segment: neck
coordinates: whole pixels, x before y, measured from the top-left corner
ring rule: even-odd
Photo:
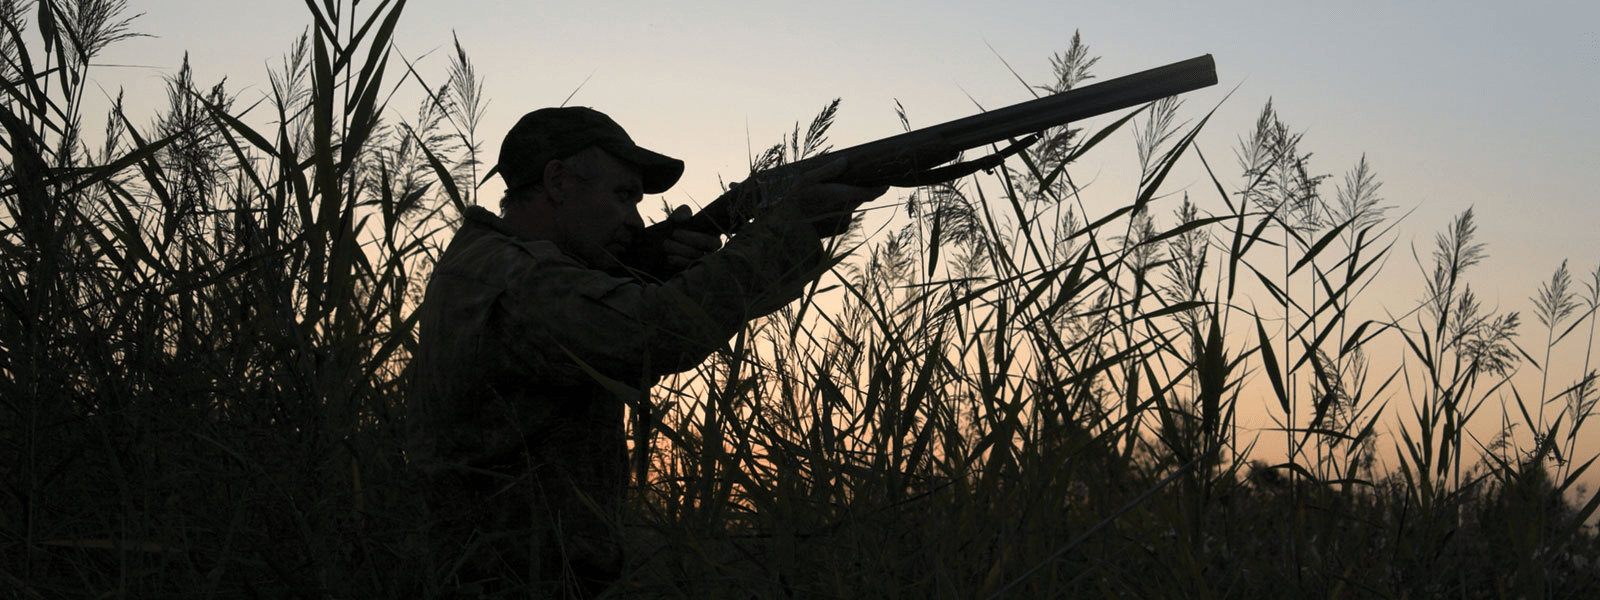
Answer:
[[[527,239],[552,241],[556,239],[553,215],[549,204],[544,198],[532,198],[506,206],[501,219],[520,236]]]

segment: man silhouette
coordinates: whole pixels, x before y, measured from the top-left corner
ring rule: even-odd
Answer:
[[[425,478],[429,506],[428,555],[441,591],[588,597],[619,577],[624,560],[615,533],[627,477],[623,407],[640,402],[660,376],[694,367],[750,320],[769,313],[797,297],[823,260],[820,238],[837,227],[812,227],[813,215],[845,214],[886,191],[827,182],[844,166],[838,163],[807,174],[788,185],[742,185],[733,190],[771,207],[723,245],[719,236],[678,229],[657,250],[676,271],[662,280],[629,276],[621,257],[644,226],[637,208],[644,195],[667,191],[683,173],[683,162],[640,147],[610,117],[586,107],[547,108],[526,114],[506,136],[495,169],[507,184],[500,217],[474,206],[436,266],[419,313],[419,339],[408,406],[409,458]],[[688,207],[679,207],[672,219],[688,218]]]

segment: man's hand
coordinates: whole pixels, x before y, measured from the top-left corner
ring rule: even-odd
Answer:
[[[796,179],[777,211],[787,218],[811,223],[822,238],[842,234],[848,230],[856,208],[883,195],[889,186],[864,187],[833,182],[846,169],[846,159],[839,159],[819,168],[806,172]]]
[[[841,159],[784,181],[763,181],[758,184],[763,200],[774,204],[761,218],[786,223],[809,223],[819,237],[835,236],[848,231],[855,208],[883,195],[889,186],[865,187],[833,182],[845,171],[846,163]],[[663,221],[650,226],[638,233],[619,261],[621,266],[615,273],[618,277],[641,276],[662,282],[722,247],[722,235],[714,233],[699,232],[684,226],[695,216],[688,206],[679,206]]]
[[[671,230],[671,234],[662,243],[662,249],[667,264],[674,269],[683,269],[703,257],[722,248],[722,240],[720,235],[697,232],[684,227],[676,227]],[[686,205],[679,205],[667,219],[672,222],[681,223],[688,221],[693,215],[693,211]]]

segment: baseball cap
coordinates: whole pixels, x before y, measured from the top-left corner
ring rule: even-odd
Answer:
[[[634,143],[622,127],[605,114],[588,107],[562,107],[541,109],[525,114],[508,133],[501,146],[498,163],[485,177],[499,173],[510,188],[536,181],[549,161],[567,158],[591,146],[597,146],[619,159],[641,168],[643,193],[654,194],[664,192],[678,181],[685,169],[682,161],[641,147]]]

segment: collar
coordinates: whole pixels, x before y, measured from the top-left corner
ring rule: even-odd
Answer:
[[[507,224],[503,218],[480,206],[473,205],[467,208],[464,214],[464,226],[472,226],[483,227],[520,241],[536,241],[520,234]]]

